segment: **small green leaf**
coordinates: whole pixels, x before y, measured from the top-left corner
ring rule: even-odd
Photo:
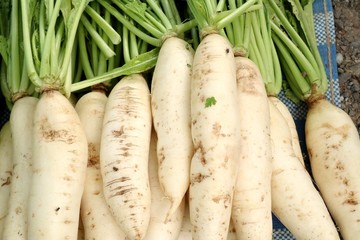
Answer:
[[[212,106],[216,104],[217,102],[215,98],[215,97],[212,96],[212,97],[207,98],[205,102],[205,108],[211,107]]]

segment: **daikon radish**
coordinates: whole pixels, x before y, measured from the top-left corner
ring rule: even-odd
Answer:
[[[152,123],[150,101],[150,92],[147,84],[143,76],[139,74],[134,74],[125,77],[120,80],[111,91],[107,101],[104,117],[100,151],[100,166],[102,174],[104,197],[117,223],[121,228],[129,239],[143,239],[149,224],[150,216],[151,197],[148,172],[148,162],[150,142]]]
[[[43,92],[37,104],[34,114],[34,131],[32,140],[33,144],[33,175],[30,189],[28,219],[28,240],[34,239],[38,240],[45,239],[77,239],[78,229],[80,205],[84,187],[87,161],[87,142],[85,134],[79,118],[74,108],[66,97],[57,91],[48,90]]]
[[[271,177],[272,171],[270,133],[270,122],[269,109],[266,89],[259,70],[255,63],[247,58],[243,57],[236,57],[238,104],[238,111],[240,114],[240,119],[238,123],[240,130],[240,154],[238,160],[238,172],[232,207],[232,218],[237,237],[239,239],[272,239],[271,189]]]
[[[5,220],[8,213],[8,208],[10,195],[10,191],[12,178],[13,160],[12,155],[12,136],[10,127],[10,123],[8,120],[2,127],[0,131],[0,236],[2,236]]]
[[[192,240],[192,225],[190,219],[190,214],[189,203],[188,194],[186,194],[184,200],[185,198],[185,206],[183,218],[181,227],[180,232],[178,238],[178,240]]]
[[[153,73],[151,89],[151,96],[152,112],[155,130],[158,138],[157,145],[157,157],[159,166],[158,170],[160,186],[165,195],[172,203],[169,209],[169,218],[178,209],[189,186],[190,180],[190,162],[193,155],[193,144],[191,136],[190,101],[190,84],[191,68],[194,51],[190,44],[179,38],[172,37],[165,40],[161,47],[156,65]]]
[[[336,227],[320,194],[316,189],[309,174],[294,153],[292,145],[292,139],[290,131],[286,121],[279,111],[270,100],[269,102],[270,110],[271,135],[273,160],[272,187],[272,209],[277,218],[282,222],[297,239],[340,239]]]
[[[125,235],[115,221],[105,201],[103,193],[103,186],[100,168],[100,144],[103,120],[104,113],[107,100],[107,96],[102,92],[97,90],[93,90],[80,98],[75,107],[80,119],[86,135],[88,144],[88,161],[86,173],[86,178],[84,191],[81,202],[81,207],[80,212],[83,225],[84,237],[85,240],[98,239],[125,239]]]
[[[186,198],[187,194],[185,197],[185,208],[184,215],[179,236],[177,239],[180,240],[192,240],[192,225],[190,219],[190,214],[188,202],[188,198]],[[229,231],[226,239],[229,240],[234,240],[238,239],[236,235],[236,231],[232,220],[230,220],[229,229]]]
[[[85,236],[84,227],[81,217],[81,215],[79,215],[79,219],[78,232],[77,240],[85,240]]]
[[[336,106],[327,96],[329,81],[333,81],[324,67],[328,60],[322,58],[317,43],[314,22],[309,20],[313,19],[313,0],[301,5],[298,0],[287,8],[281,8],[272,1],[268,2],[279,21],[270,22],[273,33],[273,38],[278,50],[280,58],[287,82],[293,96],[307,104],[308,108],[305,125],[305,132],[306,146],[308,151],[312,174],[319,190],[341,234],[344,239],[360,239],[360,178],[359,174],[360,168],[360,146],[359,133],[347,113]],[[289,23],[289,13],[291,19],[298,21],[295,24],[301,28],[294,28],[294,22]],[[308,16],[305,18],[298,17],[299,15]]]
[[[239,117],[237,103],[235,62],[231,46],[227,39],[217,34],[209,34],[202,39],[195,53],[193,64],[191,83],[191,101],[192,135],[195,152],[191,162],[190,178],[191,182],[189,192],[190,217],[192,225],[193,239],[226,239],[229,227],[233,194],[237,172],[239,128],[238,129]]]
[[[300,160],[304,167],[305,167],[304,157],[303,156],[300,143],[299,137],[294,119],[290,112],[288,108],[279,98],[271,96],[269,96],[269,99],[275,106],[278,109],[285,119],[288,125],[291,134],[292,140],[292,144],[294,152],[294,153],[299,160]]]
[[[4,224],[3,239],[27,239],[27,225],[28,201],[32,174],[33,156],[33,119],[34,113],[38,100],[37,98],[27,96],[16,100],[11,111],[10,118],[10,125],[12,137],[13,155],[13,161],[10,196],[8,204],[8,214]]]
[[[157,143],[157,136],[155,131],[153,129],[151,137],[149,157],[149,176],[151,195],[151,213],[150,222],[144,240],[177,240],[179,235],[182,224],[183,217],[185,208],[185,197],[178,206],[175,212],[170,216],[168,216],[169,207],[171,206],[171,202],[164,194],[162,190],[159,182],[158,169],[158,162],[156,149]]]
[[[360,239],[360,145],[359,134],[351,118],[342,110],[329,102],[324,97],[310,102],[305,125],[305,132],[306,140],[313,176],[322,196],[344,239]]]

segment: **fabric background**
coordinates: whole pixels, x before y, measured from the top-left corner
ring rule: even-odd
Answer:
[[[340,107],[340,98],[337,67],[336,58],[335,31],[334,18],[331,0],[315,0],[313,7],[314,15],[315,27],[318,45],[328,76],[329,84],[329,88],[327,92],[327,98],[336,105]],[[288,107],[295,120],[300,140],[301,146],[303,150],[303,154],[305,158],[306,166],[310,169],[306,151],[304,131],[304,127],[307,108],[305,104],[296,105],[284,97],[283,93],[280,93],[280,98]],[[295,239],[291,233],[286,228],[274,215],[273,218],[273,240],[288,240]],[[0,128],[9,118],[9,112],[6,107],[3,97],[0,97]]]

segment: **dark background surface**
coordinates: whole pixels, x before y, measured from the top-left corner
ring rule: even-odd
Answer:
[[[360,132],[360,0],[332,0],[334,13],[334,17],[336,36],[337,59],[341,100],[341,108],[349,114],[357,127],[359,134]]]

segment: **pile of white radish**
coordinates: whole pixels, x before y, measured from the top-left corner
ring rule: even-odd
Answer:
[[[359,134],[350,118],[343,112],[327,102],[323,95],[313,96],[307,100],[309,110],[306,121],[306,138],[312,173],[306,166],[294,120],[283,101],[269,93],[258,64],[245,55],[238,56],[238,47],[229,39],[235,39],[229,28],[230,20],[246,12],[251,12],[264,8],[262,0],[234,1],[187,0],[192,19],[184,24],[176,13],[174,0],[118,1],[94,1],[78,0],[77,4],[61,4],[58,0],[42,9],[31,9],[26,0],[13,0],[23,10],[23,34],[26,39],[40,38],[39,49],[23,40],[29,78],[23,84],[38,93],[29,92],[11,100],[11,113],[9,121],[0,130],[0,240],[115,240],[212,240],[273,239],[273,216],[277,217],[296,239],[327,240],[347,240],[360,239],[360,145]],[[70,102],[70,85],[74,83],[78,72],[95,81],[91,88],[76,92]],[[41,25],[39,34],[30,27],[37,24],[29,10],[41,14],[40,23],[50,15],[46,22],[57,29],[53,33]],[[112,52],[113,43],[107,31],[115,33],[115,18],[123,24],[117,28],[116,42],[122,41],[123,46]],[[191,29],[198,37],[198,43],[183,33]],[[80,20],[81,26],[76,38],[76,25]],[[70,19],[74,20],[72,28],[66,29]],[[85,45],[87,38],[93,38],[91,45]],[[111,58],[116,54],[121,54],[122,60]],[[74,42],[74,46],[66,47],[61,44]],[[56,20],[55,14],[69,19]],[[75,38],[83,46],[77,49]],[[78,63],[77,53],[84,51]],[[66,15],[72,5],[73,15]],[[143,10],[143,16],[133,9]],[[250,33],[248,41],[255,41]],[[24,92],[14,90],[11,95]],[[52,45],[55,52],[48,52]],[[93,18],[88,25],[88,16]],[[104,54],[107,49],[111,57]],[[99,15],[104,11],[104,19]]]

